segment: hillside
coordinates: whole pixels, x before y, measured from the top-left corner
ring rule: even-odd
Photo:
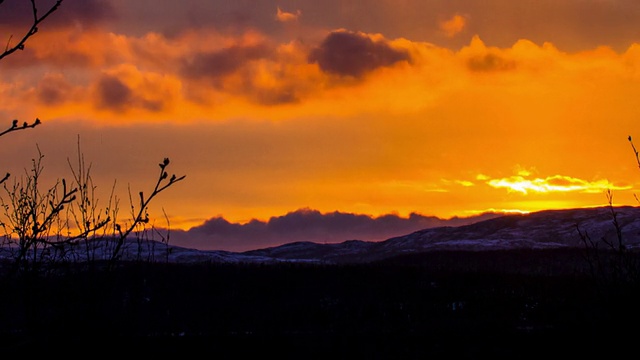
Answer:
[[[576,356],[613,354],[624,349],[633,333],[626,330],[640,319],[637,303],[640,297],[637,267],[617,278],[609,272],[590,272],[592,263],[570,228],[580,225],[594,234],[608,236],[611,223],[605,208],[571,211],[543,212],[526,216],[510,216],[461,227],[430,229],[376,243],[350,241],[337,245],[301,243],[243,254],[227,253],[224,261],[211,261],[210,253],[184,249],[183,256],[124,262],[112,271],[104,271],[95,263],[65,263],[39,274],[15,274],[5,271],[0,278],[0,345],[6,353],[30,351],[68,351],[68,347],[91,347],[113,355],[128,351],[149,355],[208,355],[232,358],[270,354],[286,358],[321,358],[348,354],[360,358],[414,358],[426,356],[473,358],[480,356],[532,358],[554,353]],[[627,237],[636,231],[636,208],[617,209]],[[601,262],[616,265],[616,254],[600,250]]]
[[[365,263],[401,255],[437,251],[470,251],[540,249],[584,248],[584,235],[588,236],[590,240],[599,243],[601,248],[608,247],[602,240],[617,243],[616,227],[613,222],[612,207],[542,211],[528,214],[512,214],[475,222],[467,225],[434,227],[380,241],[367,241],[348,239],[340,243],[292,242],[281,246],[238,252],[193,249],[176,246],[162,242],[147,240],[142,241],[132,240],[125,244],[122,259],[128,261],[183,263],[264,263],[297,262],[330,264],[351,263]],[[613,207],[617,223],[626,246],[630,249],[640,246],[640,208],[636,207]],[[49,255],[64,254],[64,261],[85,261],[89,259],[105,259],[111,246],[108,242],[99,241],[83,244]],[[7,248],[0,248],[0,258],[11,259],[12,251]]]

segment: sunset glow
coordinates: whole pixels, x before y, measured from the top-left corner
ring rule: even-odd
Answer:
[[[13,174],[23,173],[37,153],[36,143],[45,155],[44,182],[70,176],[67,158],[74,158],[78,136],[100,194],[107,197],[115,180],[124,204],[128,187],[135,193],[152,186],[158,161],[169,156],[173,171],[187,178],[159,197],[150,212],[162,223],[165,211],[172,228],[188,229],[216,216],[240,223],[277,216],[302,208],[372,215],[421,213],[446,218],[492,211],[525,213],[549,208],[591,207],[607,204],[606,191],[612,190],[616,205],[637,205],[634,196],[640,181],[640,173],[627,137],[640,134],[640,38],[637,33],[640,5],[629,1],[429,1],[276,1],[242,2],[192,0],[180,2],[167,1],[65,0],[61,7],[20,52],[0,61],[0,113],[8,128],[13,119],[44,121],[37,129],[2,138],[3,167]],[[0,15],[0,35],[5,41],[22,30],[19,19]],[[17,11],[25,11],[24,5],[13,5]]]
[[[600,180],[591,182],[566,176],[557,175],[543,179],[539,178],[531,179],[527,179],[522,176],[513,176],[508,178],[498,179],[493,179],[487,182],[491,186],[497,188],[506,188],[507,190],[519,192],[526,195],[530,192],[537,192],[541,193],[554,192],[573,192],[575,191],[589,193],[598,193],[600,194],[608,189],[615,190],[627,190],[631,188],[630,186],[617,186],[608,182],[607,180]]]

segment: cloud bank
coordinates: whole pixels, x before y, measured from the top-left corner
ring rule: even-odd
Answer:
[[[440,226],[456,226],[468,224],[501,215],[493,212],[474,217],[445,219],[413,213],[406,217],[391,214],[375,217],[367,215],[339,212],[322,213],[311,209],[300,209],[281,216],[272,217],[267,221],[253,220],[244,224],[232,223],[219,216],[208,220],[204,224],[194,227],[187,231],[178,230],[170,232],[170,243],[174,245],[205,250],[222,250],[238,252],[276,246],[299,241],[306,241],[320,243],[338,243],[349,240],[378,241],[385,240],[395,236],[405,235],[422,229]]]

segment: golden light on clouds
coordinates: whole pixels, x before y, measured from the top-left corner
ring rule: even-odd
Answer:
[[[233,2],[221,7],[215,2],[191,2],[191,13],[177,5],[161,17],[145,15],[134,3],[118,2],[120,17],[91,26],[72,22],[39,32],[25,50],[0,62],[0,112],[7,120],[41,118],[44,126],[29,134],[48,151],[47,160],[70,156],[55,146],[55,140],[67,139],[73,144],[78,133],[87,138],[86,149],[94,158],[101,183],[139,181],[146,175],[140,165],[167,156],[188,175],[184,186],[162,196],[172,218],[196,222],[220,214],[232,221],[267,217],[304,207],[327,211],[351,211],[378,215],[390,212],[451,216],[486,209],[528,211],[551,207],[590,206],[607,202],[602,192],[612,188],[621,203],[634,204],[633,192],[640,178],[626,140],[628,135],[640,135],[638,96],[640,92],[640,38],[621,43],[619,36],[597,34],[568,17],[549,32],[541,31],[548,24],[532,17],[530,22],[511,23],[509,19],[525,19],[536,14],[490,13],[486,6],[459,8],[450,2],[369,2],[365,9],[358,3],[341,3],[332,8],[308,1],[296,2],[294,9],[263,1],[249,9]],[[15,154],[32,154],[32,143],[16,137]],[[637,34],[637,24],[616,23],[616,30]],[[585,33],[584,38],[573,41],[566,36]],[[534,171],[512,170],[519,164]],[[513,8],[513,2],[503,2],[503,8]]]
[[[526,195],[530,192],[546,193],[553,192],[574,192],[597,193],[602,193],[607,190],[628,190],[632,188],[631,186],[616,186],[605,179],[593,181],[588,181],[568,176],[558,175],[549,176],[544,178],[529,178],[519,175],[506,178],[488,180],[487,184],[495,188],[504,188],[510,191],[519,192]]]
[[[277,7],[276,19],[281,22],[284,22],[297,21],[298,19],[301,15],[301,11],[297,10],[295,13],[283,11],[280,7]]]

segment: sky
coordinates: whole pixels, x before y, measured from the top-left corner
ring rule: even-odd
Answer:
[[[635,193],[640,184],[640,169],[627,137],[640,137],[640,2],[629,0],[452,0],[256,1],[188,0],[182,1],[66,0],[39,28],[24,49],[0,61],[0,119],[26,121],[41,119],[42,126],[1,137],[0,165],[18,177],[40,152],[45,155],[42,184],[71,177],[69,159],[76,162],[79,147],[104,202],[114,188],[127,212],[128,193],[151,192],[163,157],[172,160],[167,171],[186,178],[160,194],[148,209],[151,216],[175,229],[186,230],[219,221],[240,225],[298,214],[347,214],[381,219],[388,215],[408,220],[412,215],[445,219],[494,212],[519,212],[607,205],[606,191],[612,191],[614,205],[636,205]],[[31,12],[29,1],[5,0],[0,7],[0,37],[9,46],[28,28]],[[36,1],[39,11],[45,11],[54,1]]]

